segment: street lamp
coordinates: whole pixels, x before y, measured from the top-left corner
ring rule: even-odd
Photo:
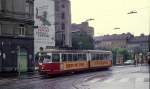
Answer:
[[[150,10],[149,11],[149,29],[148,42],[148,50],[150,53]],[[139,12],[137,10],[133,10],[127,13],[128,14],[137,14]],[[147,8],[150,9],[149,7]]]
[[[84,21],[85,22],[86,22],[94,20],[96,20],[91,18]]]
[[[115,27],[114,30],[116,30],[121,29],[119,27]]]
[[[135,10],[133,10],[129,12],[126,14],[130,14],[139,13]]]

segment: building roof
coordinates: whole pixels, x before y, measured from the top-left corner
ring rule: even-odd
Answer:
[[[119,34],[107,35],[94,37],[94,40],[97,41],[105,41],[118,40],[126,40],[131,38],[132,36],[133,38],[133,35],[129,33],[125,34],[124,32],[123,34]]]
[[[144,42],[148,42],[148,36],[137,36],[129,40],[129,43],[135,43]]]

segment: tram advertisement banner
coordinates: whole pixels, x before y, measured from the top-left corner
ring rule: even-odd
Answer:
[[[35,53],[36,53],[41,50],[38,49],[42,48],[45,49],[47,47],[51,47],[55,46],[55,29],[54,25],[55,21],[55,14],[54,16],[55,12],[54,14],[55,7],[54,2],[53,0],[35,0],[34,3],[34,21],[35,21],[34,25],[36,28],[34,30],[34,45],[35,49],[34,47],[35,51],[34,49]]]
[[[70,70],[79,69],[88,68],[88,62],[84,61],[80,61],[76,62],[64,62],[63,65],[63,69],[66,70]]]
[[[111,66],[111,61],[109,60],[92,60],[94,61],[90,61],[90,67],[100,67]]]

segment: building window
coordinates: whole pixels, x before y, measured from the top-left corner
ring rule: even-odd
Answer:
[[[63,22],[61,25],[62,30],[65,30],[65,24]]]
[[[34,12],[33,8],[34,10],[33,0],[27,0],[25,4],[25,11],[27,15],[32,16]]]
[[[17,35],[21,36],[25,36],[25,32],[26,33],[24,25],[20,25],[16,30],[18,30],[17,33]]]
[[[61,17],[63,19],[65,19],[65,14],[66,13],[62,12]]]
[[[59,11],[60,8],[59,7],[60,2],[58,1],[56,1],[55,4],[55,10],[58,11]]]
[[[1,24],[1,34],[4,35],[12,35],[13,33],[13,25],[11,24]]]
[[[63,3],[61,7],[64,8],[65,8],[65,5]]]
[[[34,28],[33,30],[32,26],[27,26],[25,32],[26,30],[25,35],[28,36],[33,36],[33,32]]]
[[[62,40],[65,40],[65,36],[66,35],[62,34]]]
[[[27,2],[25,4],[25,11],[26,13],[30,13],[30,4],[31,3]]]
[[[1,34],[2,26],[0,22],[0,36]]]

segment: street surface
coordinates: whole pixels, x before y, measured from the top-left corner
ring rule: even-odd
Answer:
[[[0,89],[149,89],[149,83],[150,85],[149,79],[149,75],[148,66],[140,66],[136,67],[131,65],[129,66],[117,66],[110,68],[110,70],[92,72],[76,74],[61,75],[61,76],[45,78],[43,76],[37,75],[37,74],[31,77],[23,78],[20,79],[16,78],[5,78],[0,80]]]

